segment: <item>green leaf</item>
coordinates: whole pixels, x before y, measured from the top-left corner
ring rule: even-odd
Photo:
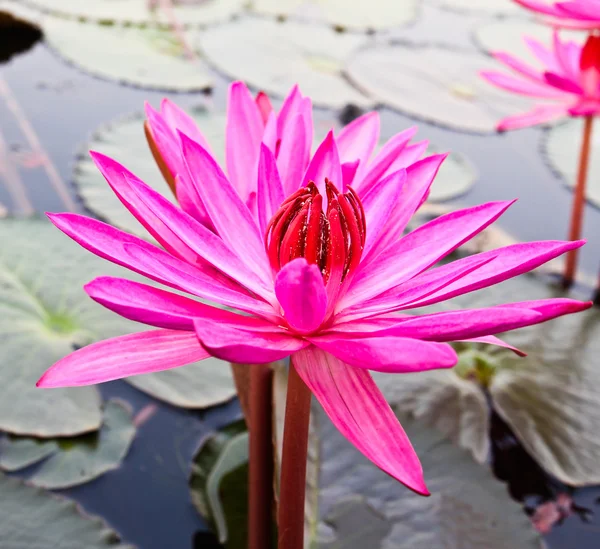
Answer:
[[[457,130],[481,133],[494,133],[497,121],[510,114],[529,109],[531,105],[527,100],[495,88],[481,79],[478,74],[483,69],[498,69],[499,65],[496,61],[484,58],[480,55],[432,47],[409,47],[397,45],[381,45],[362,50],[351,57],[345,68],[345,73],[358,87],[377,101],[415,117]]]
[[[243,422],[238,422],[208,437],[202,444],[194,458],[190,480],[190,485],[192,501],[202,516],[213,522],[221,543],[226,544],[227,549],[236,549],[245,547],[247,534],[246,530],[248,507],[247,508],[248,494],[247,488],[248,480],[248,435]]]
[[[70,439],[60,439],[44,442],[26,438],[7,438],[0,440],[0,469],[7,471],[16,471],[44,460],[27,479],[28,483],[34,486],[50,489],[63,489],[86,483],[118,467],[126,456],[136,431],[131,418],[131,411],[127,405],[113,399],[106,404],[103,424],[99,434],[92,434]]]
[[[355,49],[365,44],[367,39],[363,36],[336,32],[330,29],[291,21],[284,24],[264,19],[241,19],[198,34],[199,46],[208,60],[229,77],[242,80],[275,96],[284,97],[296,82],[301,86],[302,92],[311,97],[315,105],[338,108],[350,103],[360,106],[370,105],[370,101],[342,77],[343,65]]]
[[[0,221],[0,239],[3,244],[0,250],[0,370],[0,430],[16,434],[38,437],[72,436],[97,430],[102,422],[100,395],[95,387],[59,389],[39,389],[34,385],[48,367],[77,348],[96,341],[145,329],[139,324],[124,319],[100,306],[87,297],[82,286],[99,275],[120,276],[141,280],[137,276],[80,248],[47,221],[4,219]],[[234,396],[235,392],[227,363],[214,360],[199,362],[168,373],[152,374],[132,381],[134,385],[156,397],[174,404],[195,408],[203,408],[220,403]]]
[[[111,224],[129,232],[148,237],[148,233],[140,225],[114,194],[99,170],[89,156],[88,150],[98,151],[120,162],[146,183],[171,200],[176,200],[165,182],[153,158],[145,138],[143,126],[145,118],[141,113],[135,113],[105,125],[96,130],[89,141],[85,143],[76,161],[73,178],[75,186],[87,209]],[[224,166],[225,138],[225,114],[201,108],[190,109],[190,113],[197,122],[206,138],[210,143],[216,157]]]
[[[131,24],[145,24],[152,23],[169,24],[168,14],[157,8],[158,1],[146,0],[94,0],[93,2],[77,0],[26,0],[28,4],[41,10],[58,16],[98,22],[104,24],[124,23]],[[187,1],[182,2],[173,2],[173,12],[178,21],[186,25],[210,24],[227,19],[242,9],[245,4],[244,0],[197,0],[193,2]]]
[[[99,25],[66,20],[48,16],[43,19],[43,32],[48,45],[69,62],[81,69],[93,75],[138,87],[171,91],[191,91],[206,90],[212,86],[212,77],[200,61],[193,62],[184,58],[182,48],[174,35],[168,30],[151,27],[142,28]]]
[[[583,133],[583,119],[574,118],[552,128],[543,135],[542,150],[547,161],[555,173],[557,173],[568,187],[574,189],[576,185],[578,168],[578,161]],[[586,196],[589,202],[600,208],[600,129],[597,125],[592,134],[590,163],[586,187]]]
[[[110,547],[116,549],[134,549],[129,545],[120,544],[118,535],[99,518],[83,515],[76,504],[64,498],[50,494],[40,489],[28,486],[15,479],[6,477],[0,473],[0,537],[3,549],[32,549],[45,548],[68,549],[101,549]]]
[[[318,517],[323,522],[310,547],[337,549],[371,547],[402,549],[453,547],[464,549],[505,549],[524,548],[539,549],[541,541],[519,504],[510,499],[505,485],[496,480],[489,469],[474,462],[467,453],[453,445],[437,432],[418,421],[403,418],[402,422],[422,462],[427,483],[432,495],[428,499],[416,495],[374,466],[341,435],[319,408],[315,412],[320,443],[319,465],[320,475]]]
[[[253,7],[257,12],[269,15],[283,17],[292,17],[326,23],[337,28],[363,30],[373,30],[400,26],[409,23],[415,19],[418,11],[418,2],[414,0],[382,0],[372,3],[349,3],[344,0],[321,0],[317,2],[309,0],[254,0]]]

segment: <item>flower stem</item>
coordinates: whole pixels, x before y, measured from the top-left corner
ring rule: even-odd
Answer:
[[[250,369],[249,414],[249,502],[248,525],[248,549],[270,549],[272,538],[273,486],[274,465],[273,460],[272,410],[272,386],[273,372],[270,365],[258,364],[246,365]]]
[[[585,191],[588,172],[590,152],[593,120],[593,116],[586,116],[584,122],[583,139],[580,154],[577,181],[572,207],[568,240],[580,240],[582,230],[584,209],[585,205]],[[569,252],[567,256],[563,280],[563,285],[566,289],[573,284],[575,277],[577,268],[578,248]]]
[[[599,276],[595,294],[593,301],[595,306],[600,306],[600,274],[599,272]]]
[[[311,392],[297,373],[292,360],[290,364],[285,415],[281,472],[279,509],[278,516],[278,549],[304,549],[304,523],[306,472],[310,412]]]

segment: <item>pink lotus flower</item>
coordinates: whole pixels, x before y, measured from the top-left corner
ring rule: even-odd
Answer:
[[[292,364],[339,430],[370,460],[416,492],[427,494],[419,461],[405,433],[367,370],[400,374],[454,366],[458,359],[448,341],[465,340],[504,345],[492,335],[588,308],[589,304],[567,299],[532,301],[487,308],[415,316],[396,314],[489,286],[530,270],[583,243],[553,241],[517,244],[434,268],[440,260],[496,220],[512,202],[492,202],[442,216],[402,237],[406,224],[425,199],[445,154],[421,159],[426,143],[408,144],[416,129],[397,134],[375,155],[379,134],[378,113],[365,114],[335,136],[331,131],[311,158],[312,130],[310,102],[294,89],[277,115],[261,96],[256,103],[244,85],[236,82],[230,87],[227,129],[227,176],[213,158],[201,133],[181,110],[165,101],[161,114],[148,109],[151,132],[176,178],[181,209],[150,188],[117,162],[95,152],[92,157],[121,201],[163,248],[96,220],[70,213],[48,215],[56,226],[88,250],[190,297],[124,279],[100,277],[84,287],[93,299],[122,316],[158,328],[89,345],[58,361],[37,383],[42,387],[86,385],[181,366],[212,356],[236,363],[266,363],[292,356]]]
[[[502,119],[497,127],[499,131],[510,130],[542,123],[564,116],[586,116],[600,114],[600,36],[590,35],[583,48],[572,41],[562,41],[555,31],[552,50],[530,38],[525,39],[528,46],[543,67],[535,68],[504,52],[493,52],[494,57],[500,61],[519,76],[515,76],[493,71],[481,71],[481,76],[496,86],[518,94],[543,99],[549,101],[537,105],[531,112]]]
[[[561,1],[539,0],[514,0],[518,4],[543,16],[549,24],[566,28],[590,30],[600,28],[600,0],[581,0]]]

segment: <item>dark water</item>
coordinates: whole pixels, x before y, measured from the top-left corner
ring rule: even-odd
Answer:
[[[190,459],[199,443],[210,431],[239,416],[239,407],[232,403],[204,413],[189,412],[162,405],[154,416],[140,428],[129,455],[121,468],[93,482],[65,492],[88,511],[103,516],[127,541],[145,549],[211,548],[218,546],[189,501],[187,482]],[[88,137],[99,125],[125,114],[141,110],[144,99],[157,103],[164,94],[122,86],[88,76],[60,61],[42,44],[37,44],[28,52],[11,58],[9,62],[0,66],[0,74],[34,128],[78,209],[83,210],[70,183],[74,157]],[[499,222],[500,226],[521,240],[565,238],[571,193],[552,174],[539,154],[539,129],[524,130],[503,135],[481,137],[457,133],[421,123],[418,137],[430,139],[439,145],[466,154],[480,173],[479,182],[460,202],[469,205],[491,200],[520,199]],[[571,494],[575,502],[572,513],[546,537],[550,549],[595,549],[600,538],[600,522],[595,515],[599,510],[600,489],[570,490],[547,477],[517,444],[507,427],[496,417],[493,428],[496,474],[508,483],[512,495],[533,510],[540,503],[566,493]],[[67,209],[41,168],[19,170],[34,211],[59,211]],[[592,278],[600,260],[600,213],[588,205],[585,232],[590,241],[582,253],[582,267]],[[0,99],[0,127],[10,149],[16,151],[28,149],[27,142],[14,116]],[[136,411],[152,400],[122,382],[114,382],[101,387],[105,397],[119,396],[131,402]],[[415,123],[412,119],[390,111],[383,111],[384,131],[389,133]],[[202,95],[184,94],[173,96],[183,107],[207,99]],[[8,190],[0,185],[0,202],[11,211],[18,211]],[[223,104],[225,81],[220,80],[215,92],[215,102]]]

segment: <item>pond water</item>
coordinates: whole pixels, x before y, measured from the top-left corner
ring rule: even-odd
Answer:
[[[191,459],[201,440],[211,431],[240,416],[239,406],[233,402],[204,412],[190,412],[159,403],[157,412],[139,429],[131,450],[121,468],[85,485],[63,492],[79,502],[86,510],[104,517],[127,541],[143,549],[187,548],[206,549],[220,546],[190,503],[187,479]],[[58,173],[56,180],[79,211],[84,210],[71,182],[75,155],[92,132],[105,122],[141,109],[144,99],[157,104],[164,93],[120,85],[90,76],[65,63],[40,42],[26,52],[16,55],[0,66],[0,81],[6,83],[4,97],[0,96],[0,129],[10,151],[16,152],[29,150],[23,127],[10,104],[10,98],[16,99],[19,110],[30,123]],[[564,239],[567,229],[567,214],[572,194],[552,173],[539,153],[539,129],[531,129],[500,135],[477,136],[419,122],[419,138],[429,138],[441,148],[455,150],[467,156],[479,174],[478,181],[469,192],[459,199],[460,204],[472,205],[491,200],[519,199],[498,224],[518,240]],[[508,481],[512,495],[533,509],[542,501],[571,491],[546,476],[520,446],[506,425],[496,415],[492,427],[494,446],[494,470],[499,478]],[[600,488],[574,490],[575,511],[545,537],[550,549],[595,549],[600,541]],[[18,168],[25,188],[26,201],[20,204],[15,201],[13,189],[0,184],[0,203],[13,213],[62,211],[68,208],[42,168]],[[590,241],[581,254],[581,268],[593,281],[600,259],[600,211],[587,204],[585,229]],[[103,397],[120,397],[131,403],[136,412],[154,400],[122,382],[112,382],[101,387]],[[206,101],[223,106],[227,80],[214,72],[217,83],[212,94],[170,94],[183,107]],[[426,38],[433,41],[442,30],[462,41],[460,25],[449,24],[444,16],[433,17]],[[413,119],[390,110],[382,109],[384,134],[415,124]],[[462,21],[460,16],[451,14],[451,23]],[[323,111],[323,117],[331,116],[331,111]],[[592,290],[582,286],[582,294]]]

